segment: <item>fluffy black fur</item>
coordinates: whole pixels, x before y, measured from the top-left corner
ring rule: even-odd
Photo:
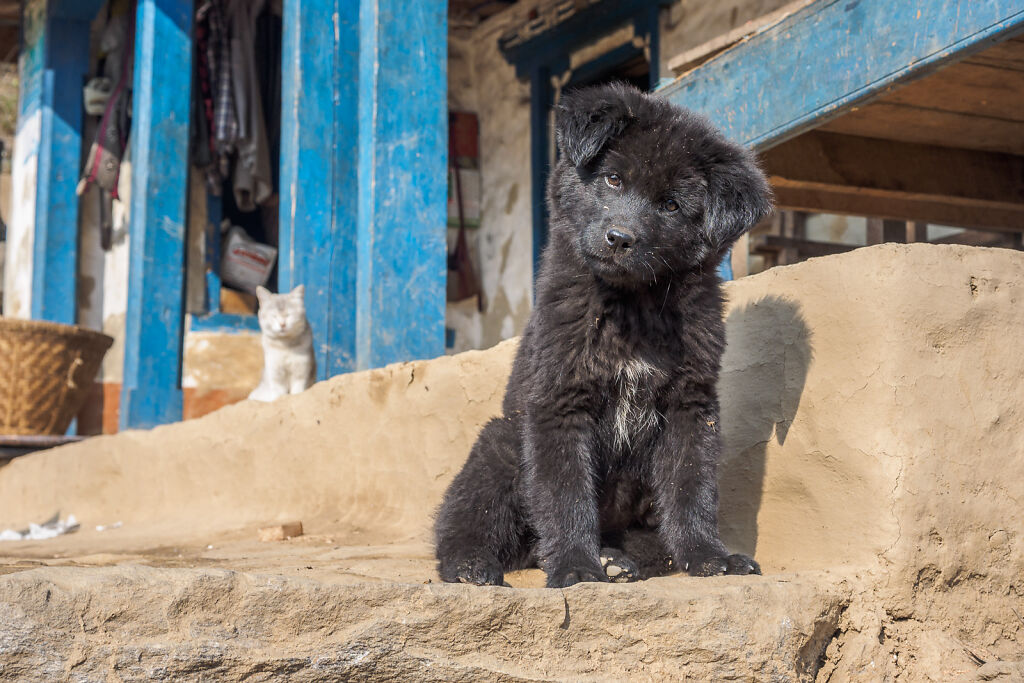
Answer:
[[[674,564],[694,575],[760,573],[753,559],[727,551],[719,537],[717,467],[721,444],[716,383],[725,342],[717,264],[736,239],[771,210],[770,190],[751,153],[729,141],[698,115],[622,84],[578,91],[563,98],[555,125],[561,155],[547,186],[551,233],[538,273],[535,308],[521,341],[503,404],[503,416],[485,425],[464,467],[449,487],[436,519],[435,539],[441,579],[477,584],[502,584],[505,572],[537,564],[545,570],[550,588],[610,579],[605,569],[611,556],[626,580],[668,572]]]

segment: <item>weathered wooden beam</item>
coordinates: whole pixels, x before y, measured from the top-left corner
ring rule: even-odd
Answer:
[[[119,419],[121,428],[146,428],[182,419],[180,372],[183,326],[184,248],[188,167],[189,95],[191,88],[191,22],[193,10],[192,0],[138,0],[136,21],[132,130],[131,134],[132,182],[129,231],[130,245],[123,379]]]
[[[1021,233],[997,233],[973,230],[966,231],[932,240],[936,244],[957,244],[975,246],[1021,249]]]
[[[968,56],[1024,30],[1024,8],[1019,0],[948,0],[940,3],[926,0],[820,0],[715,57],[661,90],[668,99],[708,115],[729,137],[762,150],[769,148],[869,100],[894,85],[924,76],[948,62]]]
[[[754,19],[726,33],[718,35],[708,41],[677,55],[668,61],[667,66],[676,76],[680,76],[694,69],[724,51],[780,22],[785,18],[811,4],[817,0],[795,0],[772,12]]]
[[[770,235],[755,236],[751,241],[751,251],[761,253],[765,252],[778,253],[787,250],[797,251],[798,258],[805,258],[830,255],[848,252],[856,248],[856,245],[826,242],[780,236]]]
[[[1024,228],[1024,156],[905,143],[814,131],[807,133],[768,150],[761,157],[775,189],[778,207],[808,211],[842,213],[1014,231]]]
[[[778,207],[782,208],[812,212],[918,220],[930,223],[998,231],[1016,232],[1024,230],[1024,211],[1011,207],[994,207],[990,203],[965,200],[950,202],[930,196],[916,196],[905,193],[793,181],[778,177],[770,177]]]

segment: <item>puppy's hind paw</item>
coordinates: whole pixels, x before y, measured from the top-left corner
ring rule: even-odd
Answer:
[[[600,550],[600,559],[606,575],[610,581],[618,583],[636,582],[640,577],[639,569],[632,559],[619,549],[606,547]]]

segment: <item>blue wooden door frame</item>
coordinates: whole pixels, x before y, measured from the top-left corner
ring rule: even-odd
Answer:
[[[36,169],[31,290],[29,312],[31,318],[69,324],[75,324],[77,311],[78,199],[76,191],[82,147],[82,88],[89,64],[89,26],[103,0],[31,0],[22,6],[22,67],[19,103],[19,128],[39,113],[39,131]]]
[[[132,130],[130,137],[132,165],[129,235],[129,265],[123,379],[118,421],[121,428],[146,428],[182,419],[182,397],[180,386],[181,355],[184,331],[183,316],[185,252],[184,247],[188,165],[188,135],[190,110],[193,0],[137,0]]]
[[[547,241],[547,210],[545,192],[552,151],[549,144],[549,113],[555,94],[551,81],[552,75],[566,72],[570,66],[570,55],[577,48],[623,25],[633,23],[635,35],[647,37],[650,55],[650,89],[658,85],[659,33],[659,11],[667,0],[625,0],[618,2],[606,2],[575,15],[556,27],[527,41],[502,49],[505,58],[515,66],[518,78],[529,78],[531,89],[531,198],[534,272]],[[641,51],[628,43],[611,50],[605,55],[578,67],[576,73],[595,73],[608,70],[633,58]]]
[[[445,262],[447,134],[446,79],[447,10],[445,0],[361,0],[291,0],[285,4],[283,47],[279,289],[306,285],[307,312],[315,336],[319,379],[344,372],[444,354]]]

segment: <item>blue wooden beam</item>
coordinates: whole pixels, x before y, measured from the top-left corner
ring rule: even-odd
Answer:
[[[191,81],[191,0],[139,0],[137,8],[131,146],[132,166],[129,238],[130,254],[123,385],[120,406],[120,428],[145,428],[181,419],[180,365],[183,330],[185,211],[187,191],[189,110]]]
[[[279,289],[306,284],[307,311],[314,333],[320,377],[444,353],[445,334],[447,109],[446,104],[447,14],[445,0],[427,0],[411,3],[400,0],[294,0],[285,4],[282,85],[282,127]]]
[[[447,0],[362,0],[359,21],[359,181],[357,298],[357,368],[378,367],[392,362],[443,355],[447,260],[446,233],[447,152]]]
[[[307,316],[313,331],[319,380],[356,368],[356,244],[358,136],[357,112],[358,46],[358,5],[350,2],[342,12],[337,0],[292,0],[284,5],[282,52],[282,130],[281,145],[278,285],[280,291],[288,291],[299,284],[305,284]]]
[[[669,99],[705,114],[732,139],[762,149],[769,148],[862,104],[894,86],[927,75],[950,61],[958,60],[1024,31],[1024,4],[1018,0],[820,0],[705,63],[659,92]]]
[[[69,324],[76,323],[76,292],[78,244],[78,198],[75,191],[80,164],[82,123],[82,86],[89,67],[89,24],[102,0],[83,0],[79,2],[32,0],[22,6],[22,87],[19,105],[19,125],[39,126],[37,135],[19,136],[19,143],[35,144],[35,150],[19,150],[19,157],[35,157],[34,177],[26,180],[35,188],[32,233],[32,270],[29,315],[33,318]]]

